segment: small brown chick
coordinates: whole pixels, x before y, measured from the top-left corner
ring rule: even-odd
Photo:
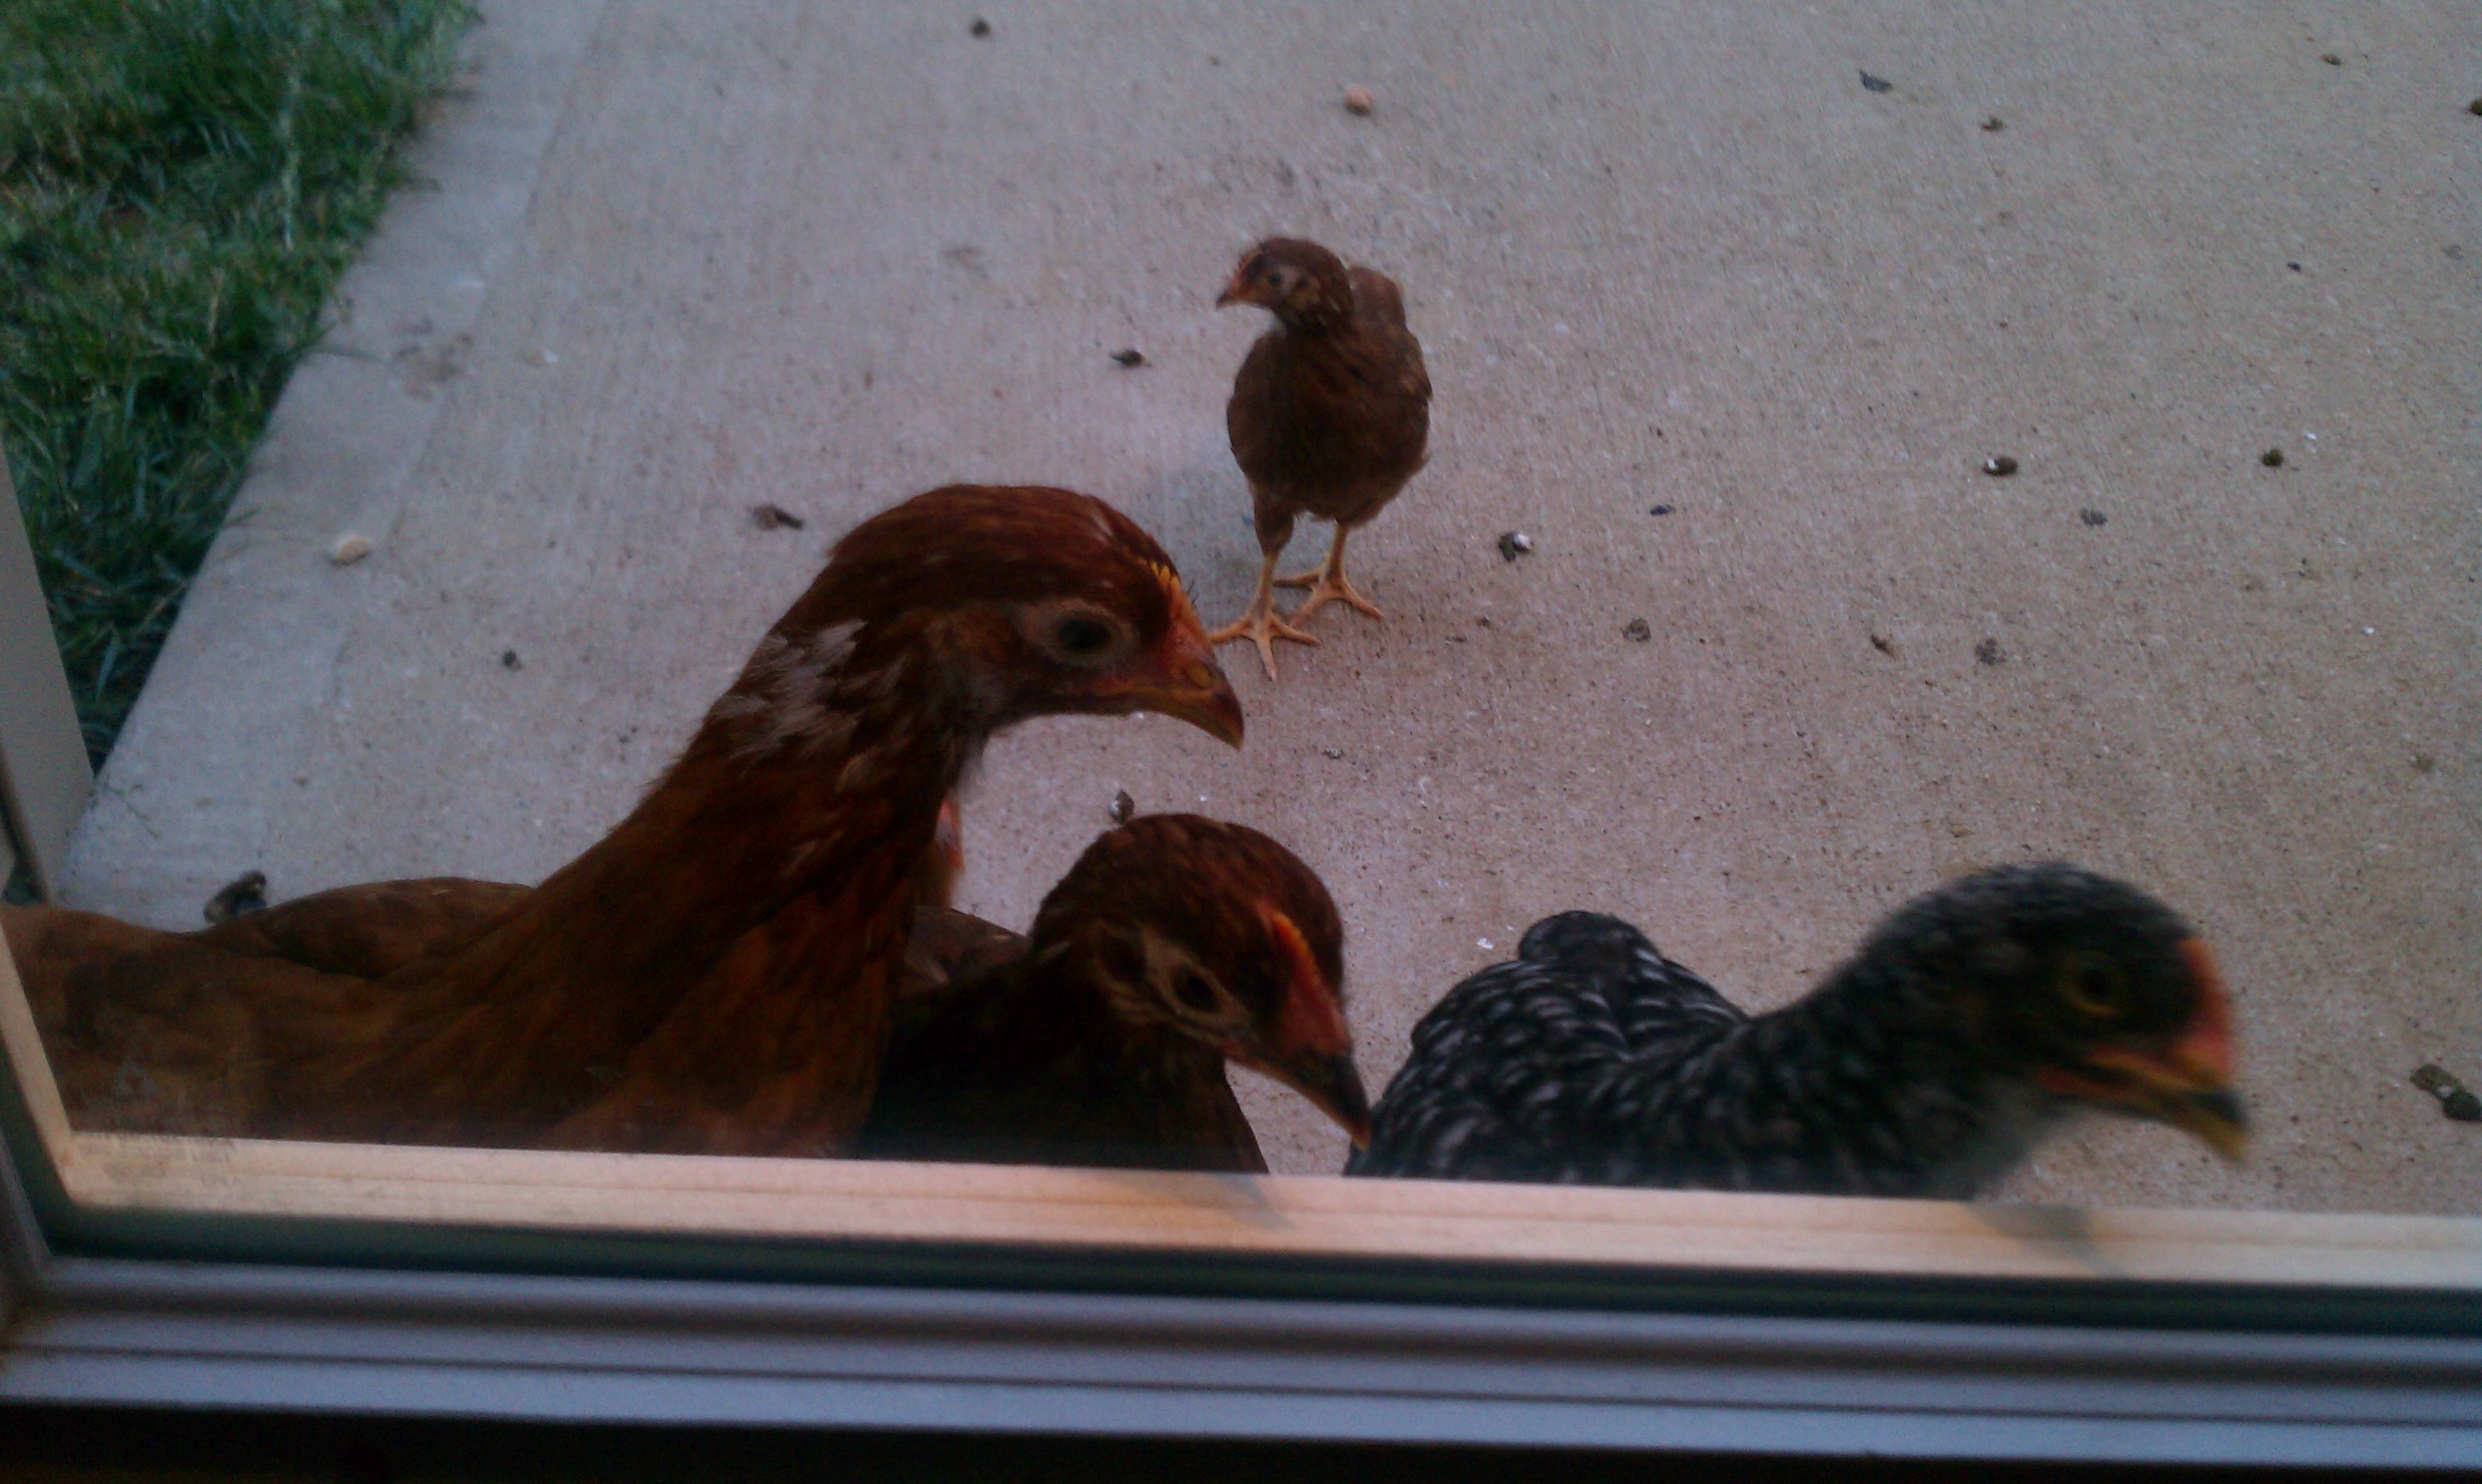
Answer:
[[[1229,1059],[1291,1085],[1362,1142],[1369,1115],[1340,1004],[1341,924],[1319,878],[1280,844],[1254,830],[1187,814],[1141,817],[1099,837],[1048,896],[1025,940],[961,912],[926,912],[917,924],[891,1043],[857,1149],[863,1157],[1261,1172],[1267,1167],[1225,1074]]]
[[[1332,599],[1380,620],[1381,612],[1353,588],[1342,568],[1347,536],[1377,514],[1425,461],[1431,387],[1419,343],[1407,327],[1401,292],[1392,280],[1372,269],[1349,266],[1326,248],[1302,239],[1271,238],[1245,253],[1217,304],[1247,303],[1270,309],[1278,323],[1254,344],[1237,376],[1227,412],[1230,447],[1251,487],[1263,563],[1251,608],[1240,619],[1209,636],[1213,643],[1247,638],[1256,644],[1269,679],[1276,678],[1273,638],[1317,643],[1300,625]],[[1274,567],[1303,512],[1336,523],[1335,538],[1318,571],[1278,580]],[[1288,621],[1273,612],[1272,587],[1278,585],[1310,589]]]

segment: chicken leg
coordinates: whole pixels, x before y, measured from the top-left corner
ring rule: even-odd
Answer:
[[[1309,588],[1308,597],[1288,616],[1295,622],[1304,622],[1329,601],[1339,600],[1376,621],[1384,620],[1381,611],[1355,590],[1342,571],[1345,543],[1351,528],[1338,523],[1330,552],[1317,571],[1274,580],[1276,586]]]
[[[1219,645],[1236,638],[1249,638],[1256,644],[1267,677],[1272,682],[1277,678],[1272,640],[1283,638],[1312,646],[1320,644],[1317,638],[1290,624],[1273,612],[1274,570],[1281,551],[1281,547],[1265,551],[1254,599],[1244,616],[1205,637],[1209,645]]]

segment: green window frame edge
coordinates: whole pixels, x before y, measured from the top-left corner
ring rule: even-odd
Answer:
[[[0,452],[0,693],[7,701],[0,709],[0,874],[20,859],[26,864],[39,895],[46,901],[57,899],[69,834],[91,792],[93,780],[4,452]]]

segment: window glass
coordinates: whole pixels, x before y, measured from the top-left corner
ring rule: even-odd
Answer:
[[[2471,124],[2440,20],[2388,12],[2306,31],[2250,13],[1847,19],[1572,8],[1194,16],[1091,7],[1055,19],[618,8],[587,21],[495,12],[465,42],[470,83],[425,117],[387,221],[335,292],[70,842],[61,908],[9,908],[20,1075],[52,1080],[72,1130],[290,1144],[92,1141],[77,1161],[94,1200],[322,1212],[358,1171],[368,1214],[667,1224],[699,1199],[699,1229],[970,1237],[1002,1208],[1065,1242],[1093,1215],[1032,1216],[1011,1191],[1145,1209],[1168,1241],[1252,1245],[1251,1202],[1288,1202],[1307,1246],[1490,1213],[1490,1250],[1617,1256],[1561,1227],[1745,1208],[1509,1202],[1540,1185],[1982,1199],[1978,1212],[1892,1216],[1877,1262],[2010,1265],[2007,1207],[2469,1217],[2482,1061],[2470,572],[2472,224],[2440,176]],[[1332,1176],[1357,1171],[1492,1184],[1234,1186],[910,1167],[928,1159]],[[1827,1261],[1741,1234],[1877,1217],[1732,1215],[1688,1261]],[[801,1168],[621,1166],[605,1151],[794,1159]],[[554,1163],[441,1162],[440,1148],[558,1152]],[[2418,1226],[2422,1251],[2470,1252],[2469,1227]]]

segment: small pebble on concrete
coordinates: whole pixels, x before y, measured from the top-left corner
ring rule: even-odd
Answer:
[[[1116,825],[1127,823],[1136,814],[1135,800],[1125,789],[1117,790],[1109,806],[1109,817]]]
[[[1649,511],[1650,515],[1658,517],[1668,515],[1675,512],[1676,507],[1669,504],[1658,504],[1651,507]]]
[[[753,526],[762,531],[781,529],[801,530],[806,525],[805,520],[775,505],[763,503],[752,508],[751,519]]]
[[[514,671],[521,668],[522,664],[517,653],[513,649],[504,650],[500,662],[504,668]]]
[[[1344,106],[1349,113],[1359,117],[1365,117],[1371,114],[1375,105],[1375,100],[1370,89],[1356,84],[1346,89],[1343,97]]]
[[[1867,91],[1874,93],[1885,93],[1891,91],[1894,85],[1888,80],[1862,69],[1860,74],[1862,85]]]
[[[1994,638],[1985,638],[1976,646],[1974,652],[1977,662],[1988,666],[1995,666],[2006,663],[2007,655],[2000,643]]]
[[[975,16],[968,26],[969,35],[976,39],[989,39],[992,33],[992,27],[985,17]]]
[[[1513,562],[1520,556],[1534,551],[1535,542],[1531,536],[1521,532],[1512,531],[1501,534],[1497,540],[1497,549],[1505,561]]]
[[[1996,479],[2014,476],[2019,471],[2019,462],[2012,456],[2002,455],[1986,458],[1982,465],[1982,472]]]
[[[1980,126],[1984,132],[1998,132],[2005,128],[2004,120],[1994,115],[1986,118]]]
[[[1147,357],[1142,351],[1134,348],[1125,348],[1111,353],[1110,358],[1119,365],[1124,368],[1135,368],[1147,364]]]
[[[2320,61],[2332,66],[2340,67],[2343,64],[2343,60],[2338,54],[2331,52],[2322,54]]]
[[[2105,512],[2096,508],[2088,508],[2079,510],[2079,518],[2082,524],[2090,528],[2099,528],[2106,525],[2108,517]]]
[[[1651,632],[1650,624],[1642,616],[1630,620],[1622,631],[1625,638],[1638,642],[1646,642],[1650,639]]]
[[[356,563],[366,558],[374,550],[370,539],[358,533],[349,531],[338,535],[327,548],[328,559],[335,565],[344,566]]]

